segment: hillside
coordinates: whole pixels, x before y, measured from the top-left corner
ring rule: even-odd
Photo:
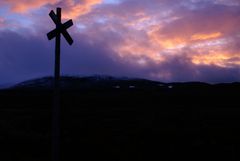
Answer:
[[[62,90],[68,90],[89,89],[103,89],[103,90],[115,88],[123,88],[125,89],[138,87],[139,88],[145,88],[156,87],[160,84],[164,84],[159,82],[142,79],[132,79],[125,77],[121,77],[119,78],[110,76],[106,76],[96,75],[98,76],[78,77],[71,77],[69,76],[61,77],[60,85]],[[42,78],[36,79],[26,81],[12,86],[12,89],[34,89],[45,90],[52,89],[53,85],[53,77],[46,77]]]
[[[118,78],[107,76],[94,76],[92,77],[62,77],[61,82],[61,156],[63,160],[103,160],[110,161],[117,160],[122,161],[131,160],[200,160],[239,160],[238,151],[239,153],[240,106],[239,99],[240,83],[222,84],[208,84],[199,82],[177,83],[165,83],[140,79]],[[51,142],[51,111],[53,103],[53,91],[51,86],[53,79],[48,77],[23,82],[8,89],[0,91],[0,139],[1,155],[0,160],[10,161],[15,160],[23,161],[42,160],[50,160]]]

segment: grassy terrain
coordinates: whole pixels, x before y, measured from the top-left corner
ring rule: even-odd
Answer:
[[[240,111],[239,94],[240,88],[239,84],[225,84],[227,85],[209,86],[175,85],[172,89],[117,89],[67,90],[63,90],[61,94],[61,157],[63,161],[72,161],[76,160],[91,161],[98,160],[113,161],[144,160],[148,161],[157,160],[228,160],[240,160]],[[50,160],[51,146],[51,112],[53,101],[52,90],[35,90],[14,89],[1,91],[0,92],[0,161],[46,161]]]

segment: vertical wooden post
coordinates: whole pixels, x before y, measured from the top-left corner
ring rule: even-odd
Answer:
[[[61,38],[61,34],[59,31],[56,36],[55,56],[55,62],[54,81],[54,104],[52,118],[52,141],[52,160],[55,161],[60,161],[60,48]],[[58,23],[56,24],[56,28],[60,27],[57,25],[61,24],[61,8],[57,8],[57,19]]]
[[[56,15],[52,9],[49,15],[53,21],[56,25],[56,28],[47,34],[48,39],[50,40],[56,37],[55,55],[55,59],[54,80],[54,106],[52,112],[52,161],[60,161],[60,151],[61,147],[60,142],[61,121],[60,94],[60,52],[61,38],[61,34],[63,34],[63,35],[69,44],[71,45],[73,44],[73,40],[67,31],[67,29],[73,25],[73,21],[71,20],[68,21],[63,24],[62,25],[61,18],[61,8],[57,8],[57,12]]]

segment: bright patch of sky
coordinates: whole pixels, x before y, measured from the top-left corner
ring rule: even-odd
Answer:
[[[213,3],[217,4],[221,4],[229,6],[236,6],[240,5],[240,4],[239,0],[215,0],[215,2]]]
[[[96,22],[102,24],[106,23],[108,19],[103,17],[104,18],[98,18],[97,17]]]
[[[79,23],[76,24],[77,30],[78,28],[80,32],[85,30],[87,27],[79,22]]]
[[[9,7],[0,7],[0,16],[3,17],[6,15],[8,8]]]
[[[104,0],[103,3],[108,4],[117,4],[121,3],[121,0]]]

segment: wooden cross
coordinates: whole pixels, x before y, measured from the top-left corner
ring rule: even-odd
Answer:
[[[50,40],[56,37],[55,54],[55,62],[54,81],[54,104],[52,118],[53,116],[52,125],[52,152],[53,161],[59,161],[60,159],[60,53],[61,33],[70,45],[72,45],[73,41],[73,40],[67,31],[67,29],[73,25],[73,21],[71,20],[68,21],[63,24],[62,25],[61,18],[61,8],[57,8],[57,14],[55,14],[53,10],[48,14],[56,25],[56,28],[47,34],[48,39]]]

